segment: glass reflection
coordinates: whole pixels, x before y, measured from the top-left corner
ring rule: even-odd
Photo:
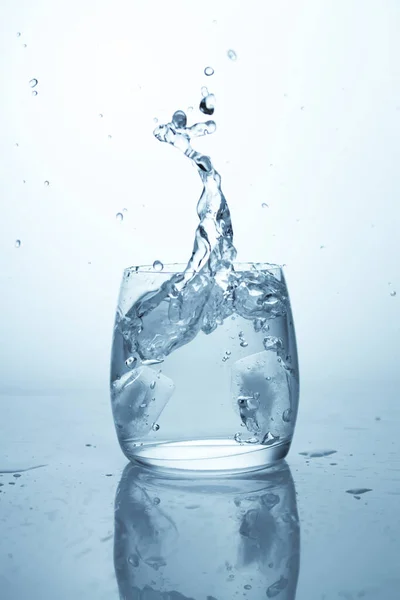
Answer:
[[[255,600],[275,597],[279,600],[295,600],[299,568],[300,534],[294,483],[288,465],[284,462],[278,466],[251,474],[216,478],[172,479],[138,465],[130,464],[125,468],[116,494],[114,561],[120,596],[124,600],[228,600],[236,599]]]

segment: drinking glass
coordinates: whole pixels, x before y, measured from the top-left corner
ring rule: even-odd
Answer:
[[[116,493],[115,510],[114,562],[120,595],[124,600],[148,599],[153,600],[178,600],[243,598],[249,600],[276,598],[283,600],[295,600],[300,558],[300,531],[294,483],[288,465],[284,462],[260,471],[225,477],[174,478],[139,465],[127,465]]]
[[[285,457],[290,447],[297,415],[299,392],[299,374],[293,317],[283,271],[279,266],[261,263],[235,263],[234,269],[235,278],[229,292],[220,297],[194,281],[191,290],[196,292],[182,301],[182,292],[178,294],[170,281],[178,281],[186,265],[156,263],[152,266],[132,267],[124,270],[115,321],[111,365],[111,395],[113,415],[118,439],[123,452],[129,459],[159,468],[207,471],[258,469]]]

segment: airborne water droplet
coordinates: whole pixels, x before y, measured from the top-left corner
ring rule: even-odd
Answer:
[[[227,54],[228,58],[232,61],[236,61],[237,60],[237,56],[236,52],[232,49],[229,49],[227,52]]]
[[[37,96],[38,94],[39,93],[35,90],[32,91],[32,96]]]
[[[16,248],[20,248],[21,244],[21,240],[17,239],[15,242],[15,246]]]
[[[45,179],[44,184],[47,188],[49,186],[49,182],[50,181],[46,180]]]
[[[268,204],[266,203],[262,203],[262,208],[268,208]]]
[[[120,212],[119,211],[116,215],[116,217],[117,221],[122,222],[124,217],[122,213]]]
[[[155,117],[154,116],[153,121],[156,125],[158,123],[158,119],[159,118]]]
[[[31,88],[33,88],[38,84],[38,80],[35,78],[34,78],[29,81],[29,83]]]
[[[202,97],[206,97],[208,94],[208,88],[204,86],[201,89],[201,93]]]
[[[181,110],[178,110],[173,114],[172,121],[175,127],[179,128],[183,128],[185,127],[187,122],[187,118],[185,112]]]
[[[211,67],[209,66],[204,69],[204,72],[207,77],[208,76],[212,76],[214,73],[214,69]]]
[[[17,32],[17,37],[20,37],[21,36],[21,32]]]
[[[215,107],[215,97],[213,94],[209,94],[201,100],[199,107],[200,111],[207,115],[211,115],[214,113]]]
[[[161,261],[157,260],[153,262],[153,269],[157,271],[162,271],[164,267],[163,263]]]

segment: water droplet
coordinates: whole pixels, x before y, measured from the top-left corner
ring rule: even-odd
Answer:
[[[394,297],[395,295],[396,297],[397,293],[396,291],[392,291],[391,293],[390,291],[390,296]]]
[[[193,110],[193,106],[189,106],[187,110],[188,112],[192,112]]]
[[[45,179],[44,184],[47,188],[49,186],[49,182],[50,181],[46,180]]]
[[[129,211],[128,210],[127,208],[123,208],[123,211],[121,212],[125,213]]]
[[[266,203],[262,203],[262,208],[268,208],[268,204]]]
[[[38,94],[39,93],[35,90],[32,91],[32,96],[37,96]]]
[[[38,80],[35,78],[34,78],[29,81],[29,84],[32,89],[33,88],[38,84]]]
[[[112,139],[112,135],[110,134],[108,134],[108,139]]]
[[[320,249],[325,249],[325,246],[324,245],[320,245]]]
[[[146,407],[146,403],[142,403],[140,406],[141,408],[145,408]]]
[[[240,343],[240,346],[243,347],[247,347],[248,345],[248,343],[244,340],[243,339]]]
[[[246,584],[244,587],[245,590],[251,590],[252,588],[253,587],[249,584]]]
[[[99,113],[99,117],[102,118],[103,118],[103,114],[101,113]]]
[[[153,268],[155,271],[159,271],[159,272],[163,270],[164,266],[162,262],[158,260],[155,260],[153,263]]]
[[[132,365],[136,360],[136,358],[132,356],[130,356],[125,362],[126,366],[128,366],[128,367]]]
[[[231,351],[230,350],[226,350],[226,355],[229,356],[231,355]]]
[[[235,576],[234,574],[230,574],[228,577],[228,580],[232,581],[233,579],[234,581]]]
[[[212,76],[214,73],[214,69],[211,67],[209,66],[204,69],[204,72],[207,77],[208,76]]]
[[[270,375],[269,377],[268,375],[266,378],[267,381],[270,381],[271,379]]]
[[[153,504],[158,505],[159,505],[161,501],[159,497],[155,497],[153,500]]]
[[[215,107],[216,102],[214,94],[209,94],[201,100],[199,107],[200,111],[204,114],[211,115],[214,113]]]
[[[17,34],[17,37],[20,37],[21,36],[21,32],[17,32],[16,36]]]
[[[187,119],[185,112],[181,110],[177,110],[173,115],[172,120],[172,122],[176,128],[182,128],[186,127]]]
[[[201,94],[203,98],[207,96],[208,94],[208,88],[204,86],[201,89]]]
[[[158,118],[156,117],[154,117],[153,120],[154,123],[158,123]]]
[[[21,240],[17,239],[15,242],[15,246],[16,248],[20,248],[21,246]]]
[[[160,429],[160,425],[156,423],[155,422],[152,426],[152,430],[154,431],[158,431]]]
[[[21,474],[20,473],[17,473],[13,474],[13,477],[16,478],[20,478],[21,476]]]
[[[237,60],[237,56],[236,52],[232,49],[229,49],[227,52],[227,54],[228,58],[232,61],[236,61]]]
[[[150,389],[154,390],[152,389],[154,389],[156,385],[156,381],[152,381],[150,385]]]
[[[119,211],[116,215],[116,217],[117,221],[122,222],[124,218],[123,214],[120,212]]]
[[[337,452],[336,450],[332,450],[326,449],[328,450],[321,450],[309,451],[301,452],[298,454],[311,458],[318,458],[322,457],[329,456]]]
[[[284,411],[282,415],[282,420],[285,422],[289,422],[291,421],[292,409],[289,408]]]
[[[371,491],[373,490],[370,488],[356,488],[352,489],[346,490],[346,494],[347,493],[358,496]]]

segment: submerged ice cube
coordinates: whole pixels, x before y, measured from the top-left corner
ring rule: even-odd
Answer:
[[[175,386],[171,379],[149,367],[142,366],[127,373],[113,383],[112,388],[112,398],[114,418],[117,427],[120,431],[120,436],[126,439],[133,439],[141,437],[149,433],[174,392]],[[157,384],[154,388],[152,384],[157,376]]]
[[[289,376],[287,372],[277,360],[276,354],[269,351],[265,351],[245,357],[234,364],[232,369],[231,390],[236,410],[239,414],[243,424],[251,435],[247,440],[243,432],[240,436],[240,442],[255,443],[254,434],[259,442],[269,445],[281,438],[284,431],[285,423],[282,419],[283,412],[290,407],[290,393]]]

